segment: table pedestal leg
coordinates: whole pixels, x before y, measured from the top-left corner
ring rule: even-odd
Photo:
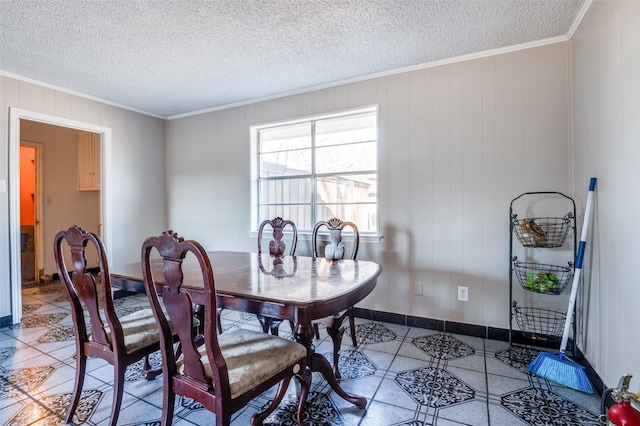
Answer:
[[[367,399],[361,396],[347,394],[341,387],[335,376],[331,365],[325,357],[320,354],[312,353],[311,370],[320,372],[325,378],[332,389],[342,398],[360,408],[365,408],[367,403]]]
[[[325,378],[332,389],[342,398],[360,408],[365,408],[367,403],[367,399],[361,396],[347,394],[341,387],[335,375],[332,367],[328,360],[323,355],[316,353],[313,343],[314,330],[311,324],[302,324],[298,323],[295,329],[294,338],[307,349],[307,366],[313,371],[320,372]]]

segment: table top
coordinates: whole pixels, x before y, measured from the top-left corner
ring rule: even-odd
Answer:
[[[380,266],[376,262],[356,260],[331,260],[301,256],[287,256],[280,258],[274,258],[268,254],[222,251],[208,252],[214,272],[214,278],[217,294],[229,297],[301,307],[308,307],[315,304],[343,305],[342,301],[347,300],[353,304],[365,297],[372,291],[381,272]],[[184,286],[195,289],[202,288],[200,268],[194,258],[188,255],[183,264]],[[111,267],[112,279],[143,281],[140,262]],[[154,259],[152,268],[156,277],[162,277],[162,260]]]

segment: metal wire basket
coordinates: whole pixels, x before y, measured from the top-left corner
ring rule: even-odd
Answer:
[[[526,337],[538,341],[542,341],[555,342],[561,339],[566,318],[566,312],[561,312],[547,309],[532,307],[523,307],[517,306],[517,302],[513,300],[513,308],[516,320],[521,332]]]
[[[513,231],[518,239],[524,247],[543,247],[548,248],[557,247],[561,247],[564,243],[572,224],[573,213],[570,212],[562,218],[554,217],[547,217],[518,219],[516,214],[512,215],[513,227]]]
[[[558,295],[562,293],[573,276],[574,269],[573,265],[570,261],[568,266],[560,266],[531,262],[520,262],[514,255],[513,262],[513,266],[515,274],[522,287],[526,290],[544,294]]]

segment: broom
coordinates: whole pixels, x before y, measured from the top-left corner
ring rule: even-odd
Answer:
[[[572,360],[565,354],[568,341],[569,333],[582,266],[593,201],[593,196],[596,184],[596,178],[591,177],[581,237],[576,258],[575,269],[570,297],[561,344],[560,351],[556,353],[541,352],[526,368],[531,372],[546,379],[585,393],[596,393],[586,375],[584,367]]]

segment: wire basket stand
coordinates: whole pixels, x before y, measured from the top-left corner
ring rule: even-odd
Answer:
[[[521,336],[538,343],[554,343],[560,340],[562,335],[567,313],[534,306],[518,306],[513,296],[513,282],[515,278],[524,290],[538,294],[556,296],[562,294],[573,277],[574,271],[573,261],[577,253],[577,236],[575,223],[576,209],[574,200],[563,193],[551,191],[524,192],[511,201],[509,212],[510,231],[509,260],[509,348],[511,353],[513,342],[513,320],[517,323]],[[526,259],[532,254],[531,249],[555,249],[563,247],[572,248],[573,256],[566,266],[518,260],[514,253],[514,239],[520,244]],[[518,206],[530,207],[528,211],[534,211],[538,203],[542,203],[552,212],[564,204],[562,200],[568,201],[570,207],[569,212],[556,217],[542,215],[519,218],[514,209],[514,203],[525,196]],[[573,235],[572,245],[565,246],[569,234]],[[573,335],[576,335],[575,307],[573,317]],[[551,256],[564,256],[568,254],[564,250]]]

